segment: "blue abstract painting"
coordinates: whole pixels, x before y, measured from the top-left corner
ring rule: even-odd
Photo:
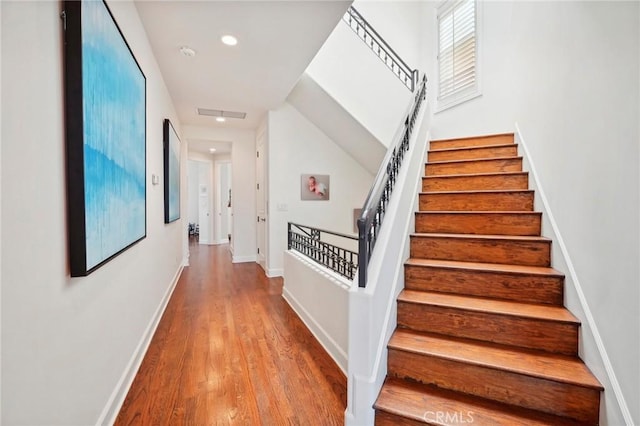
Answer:
[[[164,137],[164,171],[165,213],[165,223],[170,223],[180,218],[180,141],[174,128],[169,119],[165,119],[163,131]]]
[[[86,271],[91,270],[146,236],[146,81],[142,72],[103,1],[85,1],[82,10],[82,100],[86,259]]]

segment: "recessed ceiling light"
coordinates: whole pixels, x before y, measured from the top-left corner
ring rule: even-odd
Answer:
[[[215,148],[211,148],[209,149],[210,153],[212,153],[216,152],[216,149]]]
[[[187,46],[183,46],[178,50],[185,56],[189,57],[193,57],[196,55],[196,51],[193,49]]]
[[[231,35],[225,35],[221,37],[221,41],[225,44],[231,46],[235,46],[238,42],[237,38]]]
[[[219,122],[224,122],[227,120],[223,117],[216,117],[216,121]]]

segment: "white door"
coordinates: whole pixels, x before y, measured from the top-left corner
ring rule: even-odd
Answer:
[[[231,232],[231,217],[232,199],[231,176],[231,162],[222,162],[217,165],[219,187],[218,208],[218,218],[219,228],[218,243],[230,242]]]
[[[188,162],[188,223],[194,225],[199,224],[199,162],[190,160]]]
[[[212,165],[211,163],[201,162],[199,163],[198,190],[198,200],[199,244],[212,244],[212,218],[211,214],[212,200],[211,187]]]
[[[210,228],[209,223],[210,219],[209,202],[209,197],[207,185],[199,184],[199,200],[198,204],[199,220],[199,244],[210,244],[209,238],[210,234]]]
[[[266,162],[265,155],[265,132],[263,131],[258,135],[257,140],[256,167],[256,195],[257,217],[257,262],[266,272],[266,227],[267,215],[265,177],[265,166]]]

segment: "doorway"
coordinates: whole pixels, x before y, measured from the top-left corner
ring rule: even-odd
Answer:
[[[232,220],[233,214],[232,171],[232,165],[230,161],[215,161],[216,177],[216,197],[215,244],[222,244],[229,243],[232,251],[233,231],[233,224]]]
[[[212,244],[212,230],[213,226],[211,213],[212,209],[212,166],[211,162],[195,160],[188,160],[188,215],[189,235],[197,240],[199,244]]]
[[[266,181],[266,151],[265,147],[266,141],[266,132],[264,129],[257,135],[256,144],[256,196],[257,218],[257,232],[256,236],[257,244],[257,263],[262,267],[265,272],[267,271],[267,252],[266,248],[267,238],[267,212]]]

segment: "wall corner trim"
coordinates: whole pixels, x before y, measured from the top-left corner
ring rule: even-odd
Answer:
[[[139,342],[124,370],[96,423],[96,425],[110,425],[114,423],[141,364],[170,299],[182,273],[184,265],[180,265],[171,283],[166,291]]]

